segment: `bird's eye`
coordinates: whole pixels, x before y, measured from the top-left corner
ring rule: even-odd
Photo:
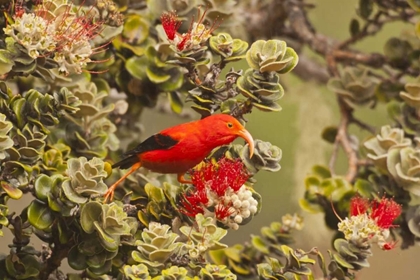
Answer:
[[[233,126],[233,124],[231,123],[227,123],[228,128],[232,128]]]

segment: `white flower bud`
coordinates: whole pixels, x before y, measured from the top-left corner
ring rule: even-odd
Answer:
[[[241,213],[244,219],[245,218],[251,217],[250,216],[251,214],[250,210],[246,209],[241,212]]]
[[[243,203],[239,200],[235,200],[233,203],[233,206],[236,208],[240,208],[242,204]]]
[[[250,206],[250,202],[247,200],[246,200],[242,202],[242,208],[249,208]]]
[[[249,211],[253,214],[255,214],[257,211],[257,206],[252,205],[252,206],[249,207]]]
[[[236,223],[232,223],[229,225],[231,229],[236,230],[240,229],[239,228],[239,225]]]
[[[243,217],[239,215],[236,215],[234,219],[235,223],[239,224],[242,223],[243,219]]]

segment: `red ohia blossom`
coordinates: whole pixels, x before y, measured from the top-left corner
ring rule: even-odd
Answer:
[[[400,205],[396,203],[393,199],[389,199],[384,197],[379,201],[375,200],[369,202],[369,200],[361,197],[357,195],[351,200],[350,211],[350,216],[355,216],[367,213],[368,212],[370,218],[374,220],[379,227],[383,229],[387,229],[391,227],[395,219],[400,215],[402,210]]]
[[[195,186],[198,191],[207,187],[213,191],[220,197],[224,195],[229,186],[233,191],[237,192],[242,185],[248,180],[249,176],[246,171],[243,164],[240,160],[230,160],[226,158],[222,158],[216,164],[210,163],[212,162],[207,163],[198,170],[195,170],[191,175],[191,180]]]
[[[181,212],[188,216],[194,217],[198,214],[203,214],[204,210],[203,205],[206,205],[208,202],[208,198],[205,190],[198,190],[195,192],[191,193],[187,195],[182,196],[181,201],[182,207]]]
[[[243,164],[240,160],[231,160],[224,158],[215,163],[211,162],[204,163],[201,167],[191,173],[191,180],[195,188],[187,194],[182,196],[181,201],[182,209],[181,211],[185,214],[193,217],[200,213],[204,213],[204,209],[209,202],[209,191],[218,197],[222,199],[229,187],[235,192],[237,192],[247,180],[249,176],[246,171]],[[231,214],[229,209],[230,205],[218,204],[214,210],[217,219],[221,220],[227,217]]]
[[[397,241],[393,241],[391,242],[390,242],[383,244],[384,245],[380,248],[386,251],[388,251],[394,249],[396,247]]]
[[[161,16],[161,20],[163,28],[169,40],[174,41],[175,44],[178,51],[181,51],[192,48],[200,45],[207,41],[210,37],[212,32],[221,24],[217,17],[213,22],[213,24],[209,27],[204,24],[205,17],[207,13],[208,9],[207,7],[202,14],[199,7],[197,16],[198,20],[196,23],[193,18],[190,24],[188,31],[182,35],[178,33],[178,29],[179,29],[182,22],[177,19],[177,15],[174,11],[168,12],[164,12]]]
[[[229,205],[218,204],[217,206],[216,204],[215,211],[214,209],[216,219],[221,220],[222,220],[228,217],[232,214],[232,212]]]
[[[362,196],[357,195],[351,199],[350,210],[350,214],[351,216],[355,216],[366,213],[369,207],[369,200],[361,197]]]
[[[400,215],[402,210],[401,205],[397,204],[394,200],[383,197],[380,201],[373,201],[371,204],[371,213],[370,215],[372,219],[374,219],[379,227],[386,229],[391,227],[394,220]]]
[[[169,12],[164,12],[161,16],[161,20],[163,28],[169,40],[174,40],[176,34],[178,30],[182,23],[182,22],[177,19],[177,14],[173,11]]]

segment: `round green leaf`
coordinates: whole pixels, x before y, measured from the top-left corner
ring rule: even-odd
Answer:
[[[92,201],[83,206],[80,216],[80,222],[83,229],[86,233],[93,233],[95,229],[94,222],[99,220],[102,214],[102,207],[100,203]]]
[[[40,230],[46,230],[50,228],[53,223],[55,219],[55,218],[52,212],[46,205],[42,203],[38,200],[33,200],[35,201],[32,201],[27,210],[28,220],[34,227]]]
[[[34,188],[35,186],[35,193],[37,198],[43,201],[47,201],[48,199],[48,195],[51,191],[52,185],[52,181],[50,177],[44,174],[41,174],[35,181]]]
[[[335,141],[338,130],[337,127],[333,126],[328,126],[330,127],[326,127],[322,132],[322,139],[330,143],[334,143]]]
[[[76,244],[75,246],[71,248],[67,257],[68,259],[68,263],[70,267],[76,270],[83,270],[87,268],[87,265],[86,256],[80,253]]]

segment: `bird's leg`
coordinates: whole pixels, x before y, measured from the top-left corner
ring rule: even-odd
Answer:
[[[185,173],[181,173],[180,175],[179,173],[177,178],[180,183],[186,184],[190,184],[194,183],[190,180],[186,180],[184,177]]]
[[[104,202],[108,202],[107,201],[109,197],[111,199],[108,201],[112,201],[114,196],[114,192],[117,186],[123,181],[131,174],[141,167],[141,163],[139,162],[135,164],[134,164],[129,171],[118,180],[115,183],[109,187],[108,191],[105,193],[104,198]]]

